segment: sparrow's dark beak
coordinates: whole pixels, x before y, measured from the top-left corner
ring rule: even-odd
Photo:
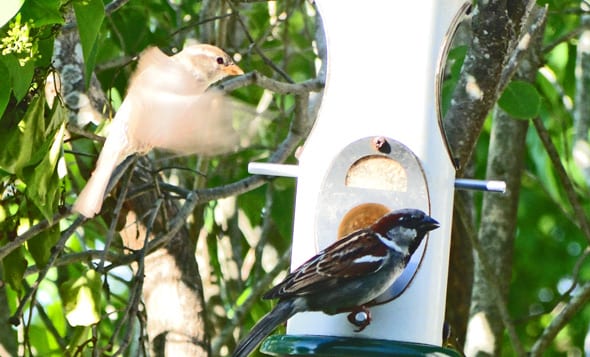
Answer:
[[[440,226],[439,222],[429,216],[425,216],[420,224],[420,228],[427,232],[436,229]]]
[[[227,66],[223,67],[222,70],[225,74],[230,75],[239,75],[244,74],[243,70],[239,67],[236,65],[232,63]]]

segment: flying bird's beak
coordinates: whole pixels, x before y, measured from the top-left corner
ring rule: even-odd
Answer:
[[[239,75],[244,74],[244,72],[241,68],[236,65],[232,63],[232,64],[229,65],[222,68],[222,71],[227,75]]]

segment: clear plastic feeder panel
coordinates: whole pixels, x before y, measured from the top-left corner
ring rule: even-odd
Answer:
[[[346,147],[336,156],[323,181],[318,199],[315,225],[318,251],[325,248],[336,240],[357,229],[365,227],[393,209],[416,208],[430,214],[430,203],[426,179],[418,158],[405,145],[390,138],[380,137],[368,137],[357,140]],[[385,294],[378,299],[378,303],[387,302],[398,296],[407,286],[412,279],[422,259],[427,242],[425,238],[402,275]]]

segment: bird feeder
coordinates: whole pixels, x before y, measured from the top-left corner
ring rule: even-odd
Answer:
[[[441,347],[445,304],[455,175],[455,171],[440,124],[435,91],[435,75],[439,53],[446,33],[463,2],[453,0],[404,1],[374,0],[363,2],[317,0],[317,5],[324,22],[328,53],[327,80],[322,104],[314,127],[299,158],[296,202],[291,265],[295,268],[348,232],[366,226],[392,209],[413,208],[423,210],[440,222],[440,228],[434,231],[424,240],[400,278],[371,307],[372,322],[360,332],[345,313],[331,316],[318,312],[299,313],[287,322],[287,334],[271,336],[261,345],[262,352],[278,355],[370,355],[374,353],[398,353],[402,351],[452,353]],[[254,173],[269,174],[264,165],[252,165],[250,171]]]

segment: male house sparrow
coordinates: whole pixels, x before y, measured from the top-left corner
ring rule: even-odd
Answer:
[[[105,191],[113,170],[127,157],[135,153],[145,153],[154,148],[161,148],[185,154],[195,153],[211,155],[225,151],[237,141],[237,135],[231,125],[231,118],[219,92],[205,90],[213,83],[227,76],[243,74],[242,70],[233,63],[230,56],[217,47],[204,44],[199,44],[186,47],[176,55],[169,57],[155,47],[149,48],[141,54],[137,68],[132,78],[125,98],[109,128],[109,132],[97,162],[96,168],[73,206],[72,210],[90,218],[100,212],[104,198]]]
[[[262,318],[239,344],[234,352],[232,357],[245,357],[268,335],[279,325],[298,312],[309,311],[321,311],[330,315],[345,312],[364,310],[364,306],[382,294],[399,277],[427,233],[439,226],[438,222],[420,210],[414,209],[402,209],[390,212],[368,227],[352,232],[321,251],[287,276],[284,281],[271,289],[262,297],[266,299],[279,299],[278,303],[272,311]]]

